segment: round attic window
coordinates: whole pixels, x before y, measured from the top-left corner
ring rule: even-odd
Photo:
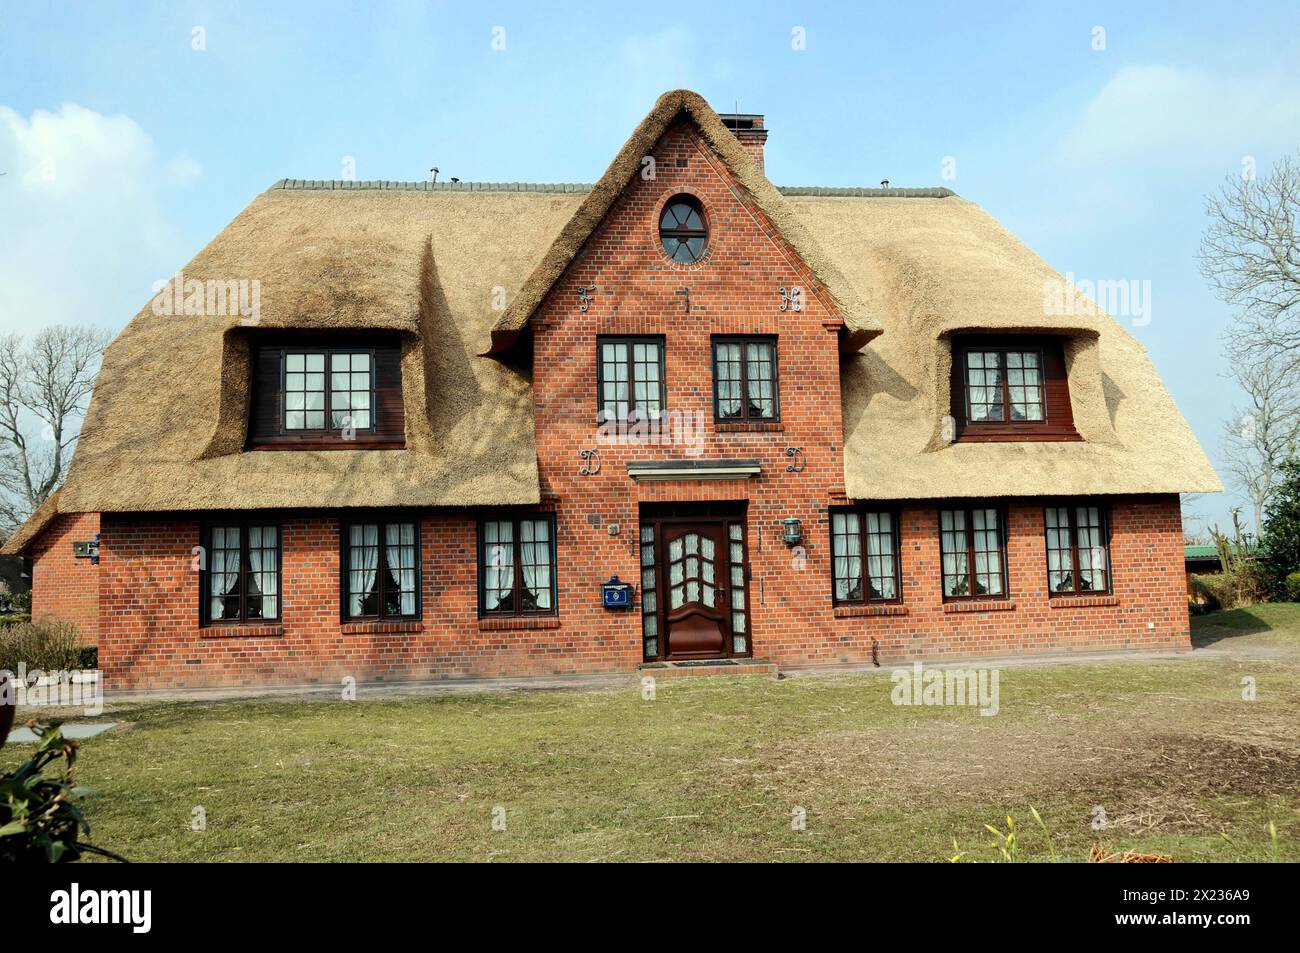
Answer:
[[[684,194],[673,197],[665,206],[660,221],[659,229],[664,251],[672,261],[684,264],[693,264],[702,259],[708,244],[708,235],[700,202],[693,196]]]

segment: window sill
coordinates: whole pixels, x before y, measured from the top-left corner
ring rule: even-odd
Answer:
[[[1068,608],[1098,606],[1118,606],[1120,602],[1119,597],[1112,595],[1086,596],[1057,595],[1049,598],[1049,605],[1053,608]]]
[[[907,606],[899,604],[881,604],[877,605],[840,605],[834,607],[834,618],[848,618],[882,616],[903,616],[908,614]]]
[[[1006,599],[973,599],[975,600],[947,602],[943,604],[943,612],[948,613],[1007,611],[1015,610],[1015,601]]]
[[[478,619],[478,627],[480,631],[534,630],[559,629],[561,625],[561,621],[558,616],[540,616],[536,617],[520,616],[484,618]]]
[[[734,422],[718,421],[715,425],[717,433],[766,432],[784,432],[784,425],[778,421]]]
[[[271,625],[220,625],[201,628],[199,632],[200,638],[211,639],[238,638],[281,637],[285,632],[284,626],[277,624]]]
[[[418,620],[378,621],[373,620],[349,622],[342,623],[340,630],[342,634],[367,634],[408,633],[423,632],[423,626],[422,621]]]

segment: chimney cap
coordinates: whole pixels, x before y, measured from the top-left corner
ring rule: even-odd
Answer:
[[[755,130],[764,130],[764,116],[760,114],[736,113],[720,113],[719,117],[727,128],[735,132]]]

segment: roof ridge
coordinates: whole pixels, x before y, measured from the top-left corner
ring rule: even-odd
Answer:
[[[275,182],[268,190],[376,190],[399,191],[466,192],[491,191],[561,193],[577,194],[590,192],[595,186],[591,183],[466,182],[449,182],[374,180],[308,180],[284,178]],[[939,198],[955,196],[956,192],[945,187],[898,187],[774,186],[784,196],[920,198]]]

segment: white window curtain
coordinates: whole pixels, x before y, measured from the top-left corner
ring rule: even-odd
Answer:
[[[391,577],[398,585],[400,592],[399,609],[400,615],[411,616],[415,614],[416,589],[415,550],[415,525],[410,523],[386,525],[386,551],[385,556]]]
[[[520,529],[521,549],[521,571],[524,587],[532,594],[532,602],[538,610],[548,610],[552,607],[549,522],[545,520],[522,520]]]
[[[378,544],[378,524],[365,524],[349,527],[349,615],[355,617],[363,614],[363,603],[365,598],[373,589],[376,577],[379,553]]]
[[[861,544],[859,515],[855,514],[834,514],[833,519],[833,534],[834,548],[836,597],[840,599],[854,599],[860,597],[861,563]]]
[[[271,525],[264,527],[249,527],[249,548],[250,570],[258,590],[262,597],[262,618],[274,618],[278,616],[278,552],[277,529]]]
[[[514,569],[513,526],[509,521],[492,521],[484,525],[484,608],[488,611],[500,610],[502,602],[509,602],[513,591]],[[507,610],[513,607],[507,604]]]
[[[871,598],[892,599],[896,598],[892,516],[887,513],[869,513],[867,517],[868,573]]]
[[[225,597],[237,588],[238,580],[240,549],[239,529],[235,527],[217,527],[212,530],[212,550],[209,557],[210,599],[210,619],[219,620],[225,618]]]

